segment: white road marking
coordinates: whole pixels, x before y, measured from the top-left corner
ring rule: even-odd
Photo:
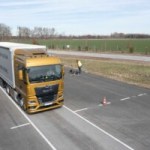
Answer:
[[[143,96],[147,94],[145,93],[141,93],[143,94],[139,94],[138,96]]]
[[[21,127],[30,125],[30,123],[25,123],[27,124],[24,124],[12,127],[9,129],[13,129],[20,128]]]
[[[86,110],[88,110],[88,108],[85,108],[77,110],[73,111],[76,112],[74,113]]]
[[[89,108],[85,108],[73,111],[76,113],[79,112],[93,108],[91,107]],[[111,102],[107,102],[106,104],[100,104],[97,106],[103,106],[111,104]]]
[[[62,106],[77,116],[83,120],[97,129],[102,132],[116,141],[124,146],[130,150],[135,150],[123,142],[112,135],[107,132],[96,125],[85,118],[81,116],[77,113],[72,110],[66,106],[64,106],[66,105]]]
[[[127,97],[119,100],[122,101],[128,100],[132,98],[135,98],[139,96],[140,97],[148,94],[146,93],[143,93],[139,94],[136,96]]]
[[[4,93],[6,93],[6,95],[10,101],[14,104],[21,113],[28,121],[34,128],[41,136],[47,143],[52,149],[53,150],[57,150],[53,145],[45,136],[38,128],[37,126],[36,128],[36,126],[31,120],[25,113],[26,112],[23,112],[21,108],[14,102],[12,98],[8,96],[8,94],[4,91],[4,89],[0,87]]]
[[[122,101],[130,99],[130,97],[127,97],[125,98],[119,100]]]
[[[106,102],[106,104],[100,104],[97,106],[103,106],[111,104],[111,102]]]
[[[111,102],[107,102],[106,104],[111,104]]]

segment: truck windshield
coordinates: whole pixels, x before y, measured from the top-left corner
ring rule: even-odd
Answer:
[[[53,81],[58,80],[62,78],[62,65],[58,65],[60,64],[56,65],[52,65],[42,66],[31,67],[27,69],[28,74],[29,78],[29,82],[32,83],[36,83],[49,81]]]

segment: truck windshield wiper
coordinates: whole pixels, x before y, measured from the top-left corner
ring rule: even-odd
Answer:
[[[40,77],[36,77],[34,78],[30,78],[30,82],[34,82],[34,83],[42,81],[44,81],[44,80],[43,76],[42,78]]]

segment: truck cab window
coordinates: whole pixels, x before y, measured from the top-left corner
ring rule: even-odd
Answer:
[[[60,65],[56,65],[58,64],[54,65],[40,66],[32,67],[28,68],[28,70],[29,82],[32,83],[40,82],[53,81],[58,80],[62,78],[62,66]]]

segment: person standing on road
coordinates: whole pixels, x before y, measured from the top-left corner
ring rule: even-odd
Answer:
[[[82,64],[80,60],[77,60],[77,63],[79,74],[81,74],[82,70],[81,71],[82,65]]]

